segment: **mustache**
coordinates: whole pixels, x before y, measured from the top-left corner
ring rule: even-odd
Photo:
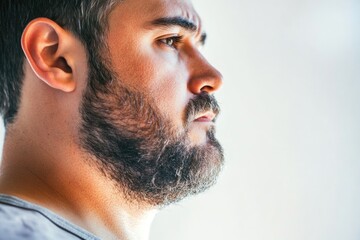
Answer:
[[[196,116],[203,113],[210,111],[212,111],[215,115],[215,117],[213,121],[215,122],[217,117],[220,112],[220,107],[217,101],[214,96],[209,94],[205,92],[202,92],[194,98],[190,100],[187,106],[185,112],[186,116],[185,114],[186,123],[188,124],[195,119]]]

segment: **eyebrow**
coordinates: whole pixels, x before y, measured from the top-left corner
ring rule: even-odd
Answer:
[[[159,18],[152,21],[151,21],[149,25],[152,26],[169,27],[178,26],[185,29],[186,30],[192,32],[196,32],[199,28],[196,24],[182,17],[162,17],[164,18]],[[206,33],[202,33],[200,39],[201,44],[204,45],[207,37],[207,35]]]
[[[152,21],[151,22],[150,24],[154,26],[162,26],[167,27],[178,26],[183,28],[189,31],[193,32],[197,31],[198,27],[197,25],[190,21],[184,18],[180,17],[166,17],[162,18],[159,18]]]

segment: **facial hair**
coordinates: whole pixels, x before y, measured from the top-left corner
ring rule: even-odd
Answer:
[[[214,97],[206,93],[199,94],[195,98],[190,100],[186,108],[183,129],[175,126],[157,107],[152,97],[126,86],[123,82],[104,62],[95,60],[89,62],[90,67],[88,85],[84,93],[80,110],[82,118],[80,130],[80,143],[82,148],[95,159],[96,164],[106,177],[110,178],[126,196],[128,201],[138,201],[157,206],[162,206],[179,201],[188,195],[200,193],[214,184],[223,164],[224,159],[222,147],[215,137],[215,128],[211,126],[207,132],[207,143],[202,145],[192,145],[187,134],[188,126],[198,113],[202,113],[209,110],[218,114],[220,109]]]

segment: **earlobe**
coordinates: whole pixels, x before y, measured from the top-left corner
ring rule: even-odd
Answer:
[[[37,18],[28,24],[23,33],[21,40],[21,45],[27,60],[37,77],[53,88],[66,92],[72,92],[76,87],[76,83],[74,73],[76,53],[77,39],[53,21],[45,18]]]

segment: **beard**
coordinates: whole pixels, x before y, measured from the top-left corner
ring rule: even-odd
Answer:
[[[157,107],[152,97],[126,86],[116,74],[103,61],[89,60],[90,67],[88,85],[84,93],[80,110],[82,119],[80,130],[80,145],[95,161],[97,166],[105,176],[114,182],[130,202],[143,202],[157,206],[162,206],[179,201],[189,195],[200,193],[207,189],[215,183],[224,161],[223,151],[221,146],[215,137],[215,127],[210,127],[207,131],[207,142],[202,145],[191,144],[188,134],[189,126],[197,114],[210,110],[218,115],[220,109],[214,97],[206,93],[199,94],[195,98],[190,100],[184,112],[184,125],[177,128]]]

